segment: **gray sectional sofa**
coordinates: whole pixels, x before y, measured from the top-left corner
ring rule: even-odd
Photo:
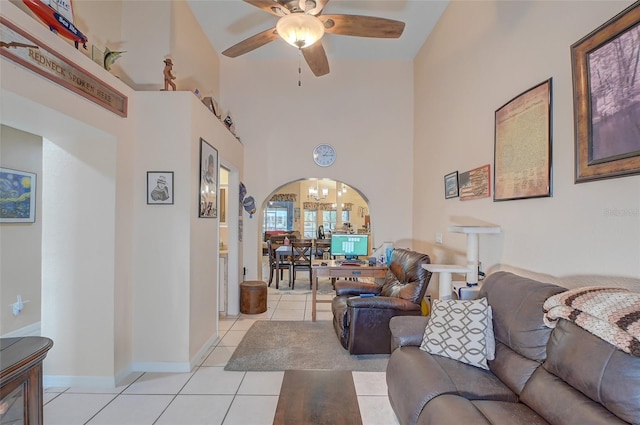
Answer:
[[[429,354],[420,348],[428,317],[397,317],[390,320],[392,353],[386,371],[389,399],[401,425],[516,424],[640,424],[640,359],[624,352],[567,320],[560,319],[553,330],[543,323],[543,304],[550,296],[563,292],[565,288],[529,279],[505,272],[497,272],[486,278],[479,297],[485,297],[492,308],[495,339],[495,360],[488,361],[489,371],[442,356]]]

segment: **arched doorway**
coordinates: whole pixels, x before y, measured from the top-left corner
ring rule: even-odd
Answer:
[[[268,276],[266,241],[271,235],[282,233],[295,232],[303,239],[316,239],[322,231],[325,238],[329,238],[333,232],[345,232],[370,234],[371,228],[368,199],[362,192],[347,183],[326,178],[309,178],[290,182],[274,190],[266,199],[258,216],[261,217],[260,230],[263,259],[263,267],[261,267],[261,280]],[[369,239],[370,246],[374,246],[371,237]]]

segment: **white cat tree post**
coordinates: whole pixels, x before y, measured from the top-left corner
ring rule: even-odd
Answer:
[[[477,287],[478,283],[479,249],[479,234],[496,234],[501,232],[500,226],[449,226],[448,231],[454,233],[464,233],[467,237],[467,262],[466,266],[456,265],[434,264],[427,264],[422,267],[433,273],[439,273],[439,299],[452,299],[452,273],[466,273],[466,287]]]

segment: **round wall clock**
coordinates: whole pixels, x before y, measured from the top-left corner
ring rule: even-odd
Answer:
[[[336,157],[336,151],[331,145],[327,144],[321,144],[314,148],[313,154],[313,158],[315,163],[320,166],[325,167],[332,165],[335,161]]]

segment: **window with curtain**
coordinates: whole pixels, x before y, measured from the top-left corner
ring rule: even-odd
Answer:
[[[293,228],[293,202],[286,201],[288,202],[270,202],[265,210],[263,228],[267,231],[291,231]]]
[[[304,225],[303,229],[304,234],[304,238],[316,238],[317,228],[317,210],[304,210],[304,219],[303,223]]]
[[[336,210],[323,210],[322,213],[322,220],[325,231],[331,229],[331,230],[335,229],[337,220],[337,214]]]

